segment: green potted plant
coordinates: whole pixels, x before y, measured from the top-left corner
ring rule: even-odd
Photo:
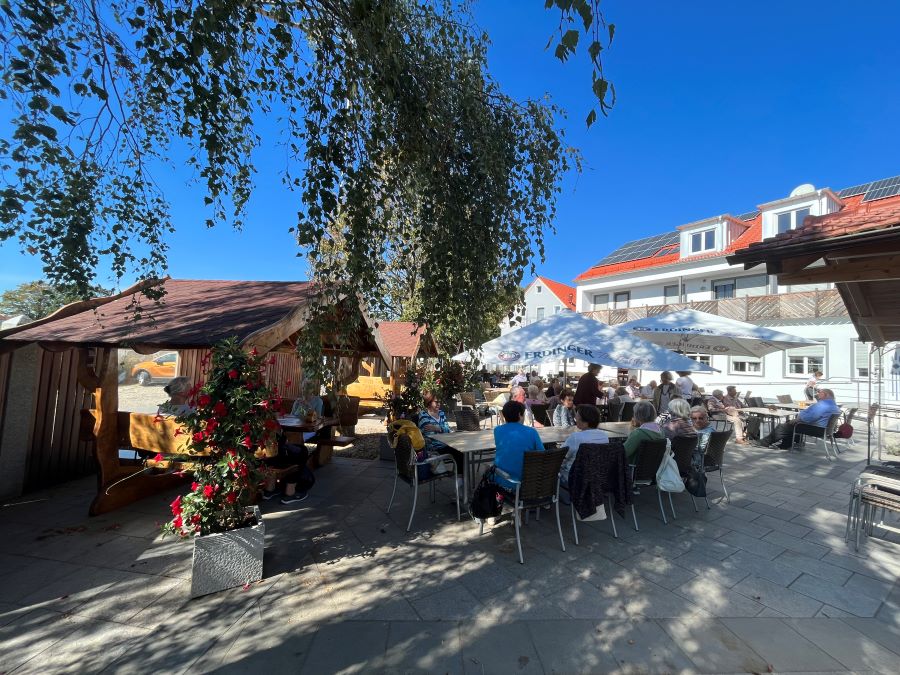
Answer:
[[[193,597],[244,584],[261,579],[264,541],[264,524],[256,503],[258,487],[263,477],[260,468],[260,448],[273,447],[278,429],[277,414],[281,406],[280,397],[264,381],[265,359],[254,350],[248,353],[234,339],[216,344],[211,351],[206,382],[198,382],[190,393],[190,411],[176,418],[189,438],[188,455],[169,459],[190,461],[193,473],[191,490],[171,503],[172,519],[162,527],[165,532],[193,540],[194,546],[191,593]]]

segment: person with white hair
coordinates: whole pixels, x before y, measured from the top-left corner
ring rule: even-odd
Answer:
[[[677,398],[670,401],[668,405],[668,410],[670,414],[669,420],[664,423],[662,430],[666,437],[670,439],[682,436],[697,436],[697,432],[693,426],[691,420],[691,407],[688,402],[681,398]]]
[[[748,444],[745,434],[744,423],[739,411],[741,405],[738,399],[737,400],[735,387],[729,385],[728,389],[731,400],[726,397],[721,389],[715,389],[712,394],[712,397],[707,400],[707,409],[709,413],[714,414],[718,413],[724,415],[727,422],[731,423],[733,427],[735,435],[736,443],[743,445]]]
[[[180,376],[170,380],[164,388],[164,392],[169,395],[169,400],[159,405],[157,414],[163,416],[175,416],[187,414],[193,410],[193,407],[189,405],[188,401],[191,387],[191,382],[188,377]]]

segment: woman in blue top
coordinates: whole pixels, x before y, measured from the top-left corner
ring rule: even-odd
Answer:
[[[458,451],[449,447],[435,436],[452,432],[444,412],[440,408],[440,400],[433,392],[427,391],[423,393],[424,411],[419,414],[418,425],[426,442],[426,449],[432,451],[436,454],[448,454],[452,456],[457,469],[457,482],[461,491],[463,486],[462,469],[464,463],[462,454]]]
[[[525,407],[523,403],[516,401],[509,401],[502,407],[502,414],[506,423],[494,428],[495,448],[496,446],[495,466],[505,472],[514,480],[521,481],[525,452],[546,450],[535,427],[526,426],[522,423],[525,413]],[[497,474],[496,481],[500,486],[514,491],[516,485]]]

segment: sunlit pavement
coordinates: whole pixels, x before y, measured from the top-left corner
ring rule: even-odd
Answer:
[[[525,565],[518,564],[511,523],[502,522],[481,536],[470,518],[457,523],[448,480],[431,504],[423,487],[412,532],[405,533],[412,491],[401,482],[391,515],[384,514],[394,479],[388,462],[340,459],[316,472],[318,481],[309,499],[291,508],[265,503],[267,526],[266,579],[250,586],[189,601],[191,544],[157,535],[174,493],[151,498],[101,518],[86,517],[95,480],[75,481],[4,506],[0,534],[0,672],[309,672],[561,673],[580,672],[897,672],[900,655],[900,545],[895,537],[866,539],[858,554],[843,541],[849,487],[865,461],[864,450],[847,450],[831,464],[811,444],[803,454],[730,445],[725,474],[732,502],[719,501],[717,475],[710,476],[710,510],[699,500],[696,514],[686,493],[674,496],[678,519],[662,524],[654,490],[637,496],[639,531],[616,515],[619,539],[614,539],[608,522],[579,523],[580,546],[575,546],[567,510],[562,511],[566,552],[561,551],[552,511],[523,527]]]

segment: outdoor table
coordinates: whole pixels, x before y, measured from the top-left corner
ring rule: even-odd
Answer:
[[[773,409],[766,407],[744,407],[739,411],[763,418],[764,421],[768,421],[774,429],[778,422],[783,422],[797,416],[797,410]]]
[[[630,421],[625,421],[623,422],[605,422],[598,425],[599,429],[604,431],[613,436],[627,436],[633,428]]]
[[[493,429],[486,430],[457,432],[450,434],[442,434],[439,440],[449,447],[461,453],[463,457],[463,491],[466,501],[469,497],[469,482],[470,456],[477,454],[483,456],[491,454],[495,449],[495,443]],[[544,444],[554,444],[563,442],[570,435],[578,429],[574,426],[568,427],[545,427],[536,429],[541,439]],[[618,425],[630,425],[630,421],[623,423],[612,423],[605,425],[614,428],[605,430],[603,423],[599,427],[612,436],[626,435],[617,429]]]
[[[340,419],[336,417],[318,417],[312,422],[306,422],[302,418],[291,416],[287,416],[276,419],[285,432],[313,433],[325,430],[324,434],[320,434],[318,438],[313,438],[309,440],[316,443],[315,455],[311,455],[312,461],[311,467],[315,468],[329,462],[331,449],[334,441],[343,440],[334,438],[333,429],[339,425]]]

